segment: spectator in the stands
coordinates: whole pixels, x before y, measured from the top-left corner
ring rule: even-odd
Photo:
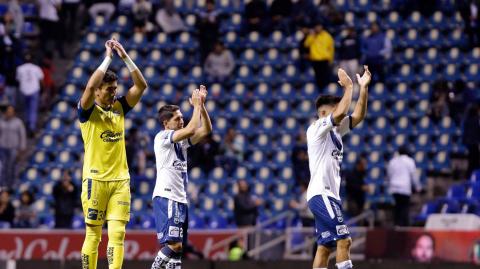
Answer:
[[[16,210],[15,223],[16,228],[35,228],[37,224],[36,215],[37,217],[36,211],[33,204],[34,202],[34,198],[33,194],[29,191],[22,191],[20,198],[20,204]]]
[[[208,56],[205,62],[204,67],[205,72],[207,76],[208,81],[213,83],[216,82],[222,83],[228,80],[235,67],[235,60],[230,50],[226,49],[222,43],[218,41],[219,42],[215,43],[214,49]]]
[[[15,108],[10,105],[6,107],[5,115],[0,120],[0,150],[1,162],[3,166],[2,173],[0,179],[0,186],[6,186],[10,187],[15,186],[17,162],[20,159],[27,147],[27,141],[25,127],[23,123],[15,114]]]
[[[215,8],[215,0],[207,0],[205,10],[202,10],[197,13],[197,21],[198,35],[200,47],[201,60],[204,61],[209,53],[213,50],[214,46],[217,41],[219,37],[219,31],[222,13]]]
[[[78,17],[77,16],[81,1],[79,0],[63,0],[62,6],[60,11],[62,24],[64,25],[64,29],[66,36],[66,41],[71,42],[75,39],[77,31],[76,29]]]
[[[384,81],[385,73],[384,67],[387,60],[391,57],[392,49],[391,41],[385,34],[381,32],[379,27],[377,23],[372,23],[370,30],[370,35],[362,41],[362,54],[364,58],[363,60],[364,64],[368,66],[372,73],[373,74],[377,74],[372,79],[375,81]]]
[[[317,85],[321,91],[330,83],[332,71],[331,66],[333,62],[334,58],[334,41],[331,35],[326,31],[321,22],[317,22],[315,27],[313,31],[311,31],[305,41],[305,45],[310,51],[309,58],[315,73],[315,77]]]
[[[306,27],[299,28],[303,34],[303,35],[302,39],[298,42],[298,46],[297,46],[299,54],[299,57],[297,63],[298,67],[302,73],[308,68],[309,64],[309,54],[310,54],[309,50],[310,49],[305,46],[305,41],[307,38],[310,30]]]
[[[15,216],[15,209],[13,205],[12,204],[10,197],[10,192],[5,188],[4,188],[0,190],[0,222],[3,222],[7,224],[7,227],[13,227],[14,220]]]
[[[326,25],[333,25],[340,26],[344,23],[343,14],[338,11],[335,6],[332,2],[331,0],[322,0],[319,7],[320,13],[324,19],[328,22]]]
[[[317,7],[312,3],[312,0],[298,0],[293,2],[292,11],[290,15],[292,20],[292,26],[294,30],[298,28],[308,27],[312,27],[317,20],[322,19]]]
[[[139,131],[136,127],[132,127],[129,132],[126,142],[126,150],[128,166],[130,171],[133,175],[144,175],[147,163],[147,155],[146,148],[148,147],[149,139],[148,137]]]
[[[397,226],[408,226],[410,218],[409,216],[410,208],[410,195],[411,197],[413,186],[418,193],[422,189],[416,169],[415,160],[408,155],[407,147],[403,146],[399,148],[398,152],[389,162],[387,167],[388,191],[393,197],[395,202],[394,211],[394,224]]]
[[[467,172],[469,176],[474,170],[475,170],[480,168],[480,107],[478,104],[472,103],[466,111],[465,116],[463,120],[463,125],[462,140],[463,144],[467,147],[468,153],[468,167]]]
[[[18,64],[23,61],[22,57],[22,53],[23,43],[22,39],[16,38],[13,33],[8,31],[8,26],[6,26],[5,18],[0,18],[0,72],[5,78],[5,93],[8,99],[11,100],[11,104],[15,104],[16,102],[17,86],[16,88],[17,83],[15,79],[15,70]]]
[[[358,71],[359,65],[359,60],[361,56],[360,46],[360,42],[358,38],[354,27],[350,25],[347,29],[347,33],[346,36],[342,37],[340,41],[340,47],[338,52],[339,56],[338,55],[339,61],[339,67],[345,70],[348,75],[353,79]]]
[[[480,1],[476,0],[457,0],[456,3],[458,9],[464,22],[464,29],[469,39],[469,43],[472,48],[480,45]]]
[[[207,175],[215,168],[216,164],[216,158],[220,151],[220,144],[216,141],[211,133],[194,147],[189,148],[188,158],[189,158],[188,164],[192,167],[200,167],[204,174]]]
[[[297,136],[295,145],[292,150],[292,167],[294,172],[296,183],[300,184],[304,182],[308,183],[310,179],[310,174],[307,147],[306,135],[302,132]]]
[[[268,11],[267,5],[264,0],[251,0],[245,7],[243,22],[244,28],[244,33],[247,34],[253,31],[259,32],[263,34],[267,34],[269,32]]]
[[[59,18],[59,13],[58,13],[61,8],[62,0],[37,0],[39,7],[39,14],[40,37],[40,45],[43,52],[49,51],[53,51],[53,49],[50,45],[52,42],[60,57],[65,58],[63,47],[64,32],[62,30],[62,23]]]
[[[147,26],[149,18],[152,13],[152,3],[148,0],[136,0],[132,7],[132,11],[134,24],[134,28],[135,32],[146,33],[147,31]]]
[[[55,214],[55,228],[71,228],[72,224],[72,221],[79,197],[78,196],[78,189],[72,181],[70,171],[64,170],[60,181],[56,183],[53,189],[53,193]]]
[[[220,161],[228,173],[229,173],[235,170],[239,163],[243,162],[244,154],[244,141],[240,139],[239,135],[236,132],[234,128],[229,128],[223,139],[223,142],[220,147],[220,151],[222,156]]]
[[[183,31],[187,29],[184,22],[179,14],[175,8],[173,0],[165,0],[163,8],[158,10],[156,17],[156,21],[163,31],[164,32],[174,37]]]
[[[17,67],[16,74],[16,78],[19,83],[19,88],[24,100],[26,117],[25,117],[27,124],[29,135],[33,135],[36,130],[37,119],[38,115],[38,109],[40,100],[40,96],[41,84],[44,78],[43,72],[39,66],[33,63],[31,54],[25,54],[25,63]]]
[[[232,262],[237,261],[248,259],[248,256],[246,251],[245,250],[245,244],[242,237],[239,237],[239,238],[229,244],[228,261]]]
[[[10,14],[13,20],[13,34],[15,38],[20,38],[23,32],[24,18],[23,12],[18,0],[10,0],[8,6],[8,13],[4,15],[7,16],[7,14]]]
[[[300,195],[298,199],[294,199],[290,201],[290,207],[296,210],[297,211],[302,223],[303,228],[304,227],[313,227],[315,223],[314,217],[312,212],[310,211],[307,200],[307,193],[308,183],[304,181],[300,185]]]
[[[466,84],[462,79],[458,79],[449,87],[449,91],[448,95],[449,101],[448,100],[449,107],[448,109],[450,113],[450,117],[459,125],[463,117],[465,111],[466,105],[469,101],[467,89]]]
[[[88,12],[89,14],[92,19],[96,19],[95,18],[100,15],[103,15],[106,21],[109,22],[113,15],[114,15],[119,2],[119,0],[89,0],[89,3],[87,3],[87,8],[89,5]]]
[[[238,180],[238,194],[234,198],[234,216],[235,222],[238,228],[253,226],[256,224],[256,220],[258,215],[258,207],[263,203],[260,199],[253,197],[250,193],[250,189],[248,183],[244,179]]]
[[[428,116],[436,123],[437,123],[445,117],[449,115],[449,99],[448,95],[449,91],[447,81],[440,80],[434,83],[433,88],[432,94],[430,100],[430,107],[428,112]]]
[[[367,160],[362,156],[355,162],[355,166],[351,170],[347,170],[344,176],[346,187],[347,207],[350,215],[355,216],[361,213],[364,208],[365,200],[365,195],[368,189],[367,185],[365,184],[365,180],[367,169]]]
[[[40,111],[46,111],[55,100],[56,89],[55,82],[53,77],[55,71],[53,61],[53,56],[51,52],[46,52],[42,60],[41,65],[41,69],[44,75],[42,83],[42,88],[40,100]]]
[[[271,3],[270,9],[271,25],[274,30],[279,30],[283,32],[288,35],[290,34],[291,30],[290,28],[291,24],[290,14],[291,14],[293,4],[291,0],[273,0],[272,5]]]

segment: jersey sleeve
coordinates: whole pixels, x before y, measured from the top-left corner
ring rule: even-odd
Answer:
[[[92,108],[86,109],[86,110],[81,107],[80,101],[79,100],[77,107],[77,111],[78,117],[80,122],[83,123],[89,120],[90,117],[94,109],[94,104],[90,107]]]
[[[184,148],[188,148],[192,146],[193,146],[193,145],[190,138],[183,140],[183,146]]]
[[[156,139],[156,143],[160,145],[161,146],[169,146],[174,143],[173,140],[173,138],[174,130],[164,130],[159,133],[155,139]]]
[[[351,131],[353,127],[352,124],[352,119],[351,115],[342,119],[342,120],[338,126],[338,132],[339,132],[341,136],[343,136]]]
[[[307,130],[307,140],[309,143],[313,142],[317,142],[325,136],[335,125],[333,120],[333,116],[331,113],[329,116],[321,118],[312,123]]]
[[[117,101],[121,104],[123,111],[124,115],[125,115],[130,111],[132,110],[132,106],[131,108],[127,101],[125,96],[122,96],[117,99]]]

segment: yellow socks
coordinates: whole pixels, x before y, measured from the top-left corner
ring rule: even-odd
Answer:
[[[120,269],[122,268],[124,253],[124,245],[125,231],[126,221],[109,220],[108,223],[108,235],[107,258],[109,266],[109,269]]]
[[[102,226],[92,226],[86,225],[86,234],[84,242],[82,248],[81,253],[82,265],[82,269],[96,269],[97,265],[98,255],[98,246],[101,240]]]

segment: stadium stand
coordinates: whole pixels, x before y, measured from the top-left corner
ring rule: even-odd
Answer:
[[[208,85],[214,102],[208,104],[217,138],[223,137],[229,127],[234,127],[246,142],[246,159],[230,175],[220,164],[207,175],[195,168],[190,170],[189,192],[198,192],[197,199],[192,205],[190,227],[218,229],[234,227],[232,195],[237,192],[234,182],[243,177],[251,184],[256,195],[267,201],[260,209],[260,219],[288,209],[288,202],[295,193],[293,173],[284,172],[291,167],[290,156],[297,132],[304,129],[315,114],[313,100],[320,91],[315,86],[313,73],[310,67],[302,73],[297,64],[299,56],[297,44],[304,37],[300,31],[288,36],[276,30],[266,37],[254,32],[242,37],[240,24],[243,5],[234,5],[234,1],[218,1],[218,8],[230,16],[220,26],[225,46],[236,55],[237,66],[230,83]],[[412,150],[423,182],[428,171],[450,170],[450,154],[466,154],[466,148],[459,143],[454,145],[451,141],[460,141],[461,124],[448,116],[438,123],[432,121],[427,115],[435,81],[442,78],[451,82],[461,79],[468,82],[467,89],[478,97],[480,53],[478,48],[472,50],[466,49],[467,39],[461,29],[463,23],[459,14],[446,4],[429,18],[415,11],[407,18],[403,18],[382,1],[365,0],[351,6],[349,1],[336,1],[337,8],[345,13],[345,20],[353,24],[361,35],[366,35],[369,23],[375,19],[392,40],[394,54],[387,64],[388,71],[385,81],[377,83],[371,87],[366,121],[345,139],[346,154],[343,161],[346,168],[351,167],[359,154],[368,153],[369,166],[366,181],[371,188],[367,195],[367,204],[373,208],[378,203],[391,202],[391,197],[385,192],[384,183],[386,159],[399,145],[407,145]],[[45,184],[59,181],[59,170],[67,167],[78,171],[82,166],[82,140],[74,111],[89,74],[96,68],[105,40],[113,35],[121,41],[143,71],[150,87],[143,98],[144,102],[128,114],[127,128],[136,127],[149,136],[151,141],[160,127],[156,119],[156,112],[160,104],[173,102],[179,104],[187,117],[191,112],[185,100],[178,100],[178,94],[188,96],[192,88],[204,82],[202,67],[193,28],[174,37],[159,33],[150,41],[142,34],[132,34],[132,22],[125,14],[121,14],[109,24],[100,17],[94,19],[82,41],[64,86],[35,147],[35,151],[21,180],[21,190],[38,185],[38,200],[42,224],[48,227],[52,226],[51,209],[47,206],[51,195]],[[425,204],[417,220],[424,221],[431,212],[470,212],[480,215],[479,201],[480,197],[480,171],[476,171],[467,182],[452,186],[446,197]],[[134,189],[132,200],[132,220],[128,228],[153,228],[150,204],[151,194],[155,181],[155,173],[151,171],[141,175],[133,175]],[[191,17],[201,5],[188,6],[182,1],[174,1],[183,18]],[[328,26],[337,43],[344,32],[345,26]],[[339,95],[342,89],[332,82],[327,88],[326,92]],[[110,67],[122,75],[125,70],[116,58]],[[84,226],[80,212],[74,219],[73,228],[80,229]],[[155,168],[151,145],[146,167]],[[120,75],[120,93],[130,83]],[[74,175],[74,181],[79,187],[81,178]]]

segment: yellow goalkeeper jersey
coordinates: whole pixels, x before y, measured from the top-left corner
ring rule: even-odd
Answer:
[[[82,109],[79,102],[77,107],[81,131],[85,149],[83,169],[83,179],[88,178],[103,181],[125,180],[130,178],[128,170],[125,143],[125,133],[124,120],[125,116],[131,109],[124,96],[116,99],[112,107],[107,110],[95,104],[91,108],[86,110]]]

